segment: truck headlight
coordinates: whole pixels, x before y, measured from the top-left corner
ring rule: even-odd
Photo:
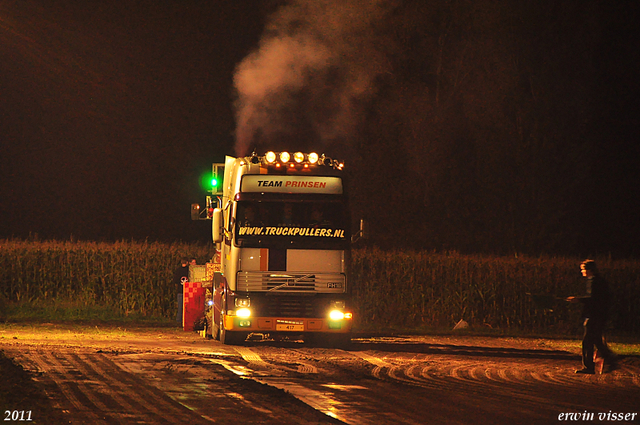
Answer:
[[[330,319],[335,321],[342,320],[345,318],[345,314],[342,311],[338,310],[331,310],[329,314]]]
[[[247,308],[241,308],[236,311],[236,316],[242,318],[249,318],[251,315],[251,310]]]

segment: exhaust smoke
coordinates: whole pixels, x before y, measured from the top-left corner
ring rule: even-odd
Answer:
[[[389,2],[356,0],[295,0],[271,16],[257,50],[244,59],[237,67],[234,79],[236,94],[236,155],[244,156],[254,149],[322,150],[333,144],[347,142],[363,118],[364,107],[375,94],[377,81],[381,75],[389,72],[390,66],[382,23],[389,10]]]

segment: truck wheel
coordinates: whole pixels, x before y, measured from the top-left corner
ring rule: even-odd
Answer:
[[[207,319],[207,332],[210,337],[215,340],[219,340],[219,326],[215,323],[213,318],[213,314],[211,314]]]

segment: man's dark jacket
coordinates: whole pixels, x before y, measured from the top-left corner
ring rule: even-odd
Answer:
[[[606,321],[609,315],[609,311],[611,296],[608,283],[605,279],[598,275],[591,276],[587,280],[586,296],[579,298],[584,305],[583,314],[584,318],[601,321]]]

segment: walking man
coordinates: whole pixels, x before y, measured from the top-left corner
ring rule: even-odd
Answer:
[[[604,338],[604,330],[608,318],[611,300],[611,295],[608,283],[598,272],[595,260],[585,260],[580,264],[582,275],[587,279],[585,295],[568,297],[566,301],[583,303],[584,334],[582,344],[582,358],[583,368],[575,372],[582,374],[595,374],[594,345],[604,360],[605,364],[609,366],[610,371],[617,369],[617,362],[615,354],[609,349]]]

